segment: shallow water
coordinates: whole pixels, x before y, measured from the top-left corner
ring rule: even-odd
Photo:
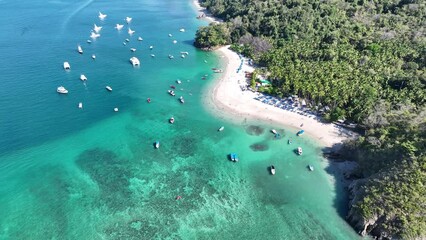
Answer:
[[[190,1],[121,1],[116,3],[96,1],[0,1],[0,20],[14,24],[2,24],[0,71],[3,85],[0,89],[0,233],[0,239],[212,239],[354,239],[358,237],[337,212],[343,209],[343,194],[331,184],[322,166],[319,146],[304,137],[297,138],[291,130],[280,130],[284,138],[276,141],[269,131],[270,127],[259,123],[233,124],[224,122],[205,111],[202,102],[203,89],[213,80],[212,68],[220,64],[215,54],[198,51],[191,45],[197,27],[206,23],[197,20]],[[134,17],[130,27],[137,31],[132,38],[128,36],[126,27],[119,33],[113,28],[117,22],[123,24],[126,16]],[[94,23],[103,27],[100,38],[90,44],[86,43]],[[128,60],[133,55],[141,59],[141,66],[133,69]],[[238,153],[241,162],[231,163],[226,156],[232,152]],[[69,90],[69,95],[58,95],[55,91],[61,84]],[[170,85],[176,85],[176,98],[167,94]],[[303,146],[304,154],[298,157],[293,150],[298,146]],[[274,177],[269,174],[268,168],[272,163],[278,171]],[[71,70],[66,72],[61,68],[64,61],[70,61]],[[97,17],[99,10],[109,16],[101,23]],[[78,44],[82,45],[85,54],[80,55],[75,51]],[[85,84],[78,79],[83,72],[89,78]],[[254,151],[249,147],[255,144],[265,151]],[[153,144],[158,139],[161,143],[160,149],[154,149]],[[309,173],[306,167],[310,163],[317,169]],[[185,59],[180,58],[180,51],[190,52]],[[178,96],[185,96],[185,104],[178,103]],[[167,122],[172,115],[177,121],[172,125]],[[105,90],[106,84],[113,88],[112,93]],[[83,102],[84,109],[77,109],[78,102]],[[121,43],[127,38],[131,41],[125,46]],[[293,139],[293,145],[286,144],[289,137]],[[223,133],[216,130],[221,126],[225,126]],[[142,43],[136,40],[138,36],[144,37]],[[130,52],[130,47],[138,48],[135,53]],[[176,56],[173,60],[167,59],[169,54]],[[90,58],[93,52],[97,57],[95,61]],[[153,100],[149,105],[145,100],[149,97]],[[118,107],[120,112],[113,112],[113,107]],[[183,80],[179,86],[176,79]],[[206,81],[201,79],[207,73]]]

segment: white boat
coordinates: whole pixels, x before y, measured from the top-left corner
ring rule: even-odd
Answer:
[[[70,68],[70,64],[68,62],[64,62],[63,64],[63,68],[66,70],[69,70]]]
[[[274,129],[273,129],[270,131],[274,134],[277,134],[277,131]]]
[[[90,44],[93,42],[91,40],[87,40],[87,43]]]
[[[160,142],[158,141],[156,141],[154,145],[154,146],[157,150],[160,146]]]
[[[271,165],[270,167],[270,171],[272,175],[276,175],[274,174],[276,173],[274,165]]]
[[[142,37],[138,37],[138,41],[143,41],[143,38]]]
[[[172,37],[172,34],[168,34],[169,37]]]
[[[217,130],[219,131],[223,131],[224,130],[224,126],[222,126]]]
[[[83,54],[83,51],[81,46],[79,44],[77,48],[78,53]]]
[[[182,53],[181,58],[185,58],[187,56],[183,54]]]
[[[82,110],[83,106],[82,102],[79,102],[78,107],[80,110],[81,108]]]
[[[302,155],[303,152],[301,147],[298,147],[297,150],[298,155]]]
[[[150,48],[151,51],[154,47],[152,45],[148,48]]]
[[[126,17],[125,20],[127,23],[128,24],[130,24],[132,20],[132,18],[130,17]]]
[[[309,171],[314,171],[314,167],[312,165],[308,165],[307,167]]]
[[[103,26],[97,26],[95,23],[94,26],[93,30],[95,33],[99,33],[101,31],[102,27]]]
[[[189,52],[185,51],[181,51],[180,53],[182,54],[189,55]]]
[[[57,88],[57,92],[63,94],[67,94],[68,92],[69,91],[62,86],[60,86]]]
[[[106,86],[106,89],[111,92],[112,90],[113,89],[109,86]]]
[[[132,52],[135,52],[136,50],[136,48],[130,48],[131,53]]]
[[[133,66],[139,66],[140,65],[140,61],[135,57],[131,57],[133,58],[130,58],[130,62],[131,62]]]
[[[185,30],[186,29],[182,28],[178,31],[183,32],[185,32]]]
[[[168,55],[169,60],[170,59],[173,59],[175,57],[172,55]]]
[[[183,104],[185,102],[183,97],[182,95],[179,99],[179,101]]]
[[[82,81],[86,81],[87,79],[87,77],[83,74],[80,75],[80,80]]]
[[[100,11],[98,16],[100,20],[104,20],[107,16],[106,14],[102,14]]]
[[[114,108],[114,112],[118,112],[120,110],[117,108],[118,107]]]
[[[123,45],[126,46],[128,44],[125,42],[123,42]]]
[[[173,44],[176,44],[177,42],[177,40],[173,40]]]
[[[175,92],[172,90],[168,90],[168,92],[171,96],[175,96]]]
[[[177,85],[178,84],[179,84],[183,83],[179,80],[176,80]]]
[[[174,117],[171,117],[169,120],[170,123],[173,124],[175,120]]]
[[[96,38],[100,37],[100,34],[96,33],[92,31],[90,37],[90,38],[94,39],[98,39]]]
[[[155,54],[150,54],[151,57],[155,57]]]
[[[116,24],[115,29],[117,29],[119,32],[124,26],[125,25]]]
[[[91,59],[96,59],[96,55],[94,54],[93,53],[91,57],[93,58]]]
[[[132,28],[128,28],[128,34],[130,35],[132,35],[136,32],[133,30],[130,29]]]

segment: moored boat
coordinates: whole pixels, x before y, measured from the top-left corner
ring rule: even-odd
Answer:
[[[288,142],[288,144],[291,144],[292,143],[292,139],[289,139]]]
[[[130,58],[130,62],[131,62],[133,66],[139,66],[140,65],[140,61],[135,57],[131,57],[133,58]]]
[[[224,126],[222,126],[217,130],[219,131],[223,131],[224,130]]]
[[[139,41],[143,41],[143,38],[142,37],[138,37],[137,41],[138,40]]]
[[[109,91],[111,92],[112,90],[113,89],[109,86],[104,87]]]
[[[171,96],[175,96],[175,92],[172,90],[168,90],[168,92]]]
[[[115,111],[113,112],[118,112],[119,110],[117,107],[113,109]]]
[[[87,79],[87,77],[83,74],[80,75],[80,80],[82,81],[86,81]]]
[[[309,171],[314,171],[314,167],[312,165],[308,165],[307,167]]]
[[[276,171],[275,170],[275,166],[273,165],[270,166],[270,171],[272,175],[275,175]]]
[[[80,110],[81,108],[82,110],[83,106],[82,102],[79,102],[78,107]]]
[[[177,84],[181,84],[181,82],[179,79],[177,80],[176,81]]]
[[[240,161],[239,160],[238,157],[236,153],[232,153],[228,156],[230,156],[231,161],[236,162]]]
[[[274,129],[273,129],[270,131],[274,134],[277,134],[277,131]]]
[[[157,141],[154,143],[154,146],[157,150],[160,146],[160,143],[161,142]]]
[[[151,101],[151,99],[149,98],[147,98],[147,102],[150,103]]]
[[[170,123],[173,124],[175,120],[174,117],[171,117],[169,120]]]
[[[301,147],[298,147],[297,150],[298,155],[302,155],[303,152]]]
[[[57,88],[57,92],[61,94],[67,94],[68,92],[69,91],[62,86],[60,86]]]
[[[297,132],[297,136],[299,136],[303,134],[304,132],[304,130],[301,130]]]
[[[63,67],[65,70],[69,70],[70,69],[70,65],[69,62],[65,62],[63,63]]]
[[[131,53],[132,52],[135,52],[136,50],[136,48],[130,48]]]
[[[179,101],[183,104],[185,102],[183,97],[182,95],[179,99]]]
[[[83,51],[81,46],[79,44],[77,48],[78,53],[83,54]]]
[[[94,54],[93,53],[91,57],[93,57],[91,58],[95,60],[96,59],[96,55]]]

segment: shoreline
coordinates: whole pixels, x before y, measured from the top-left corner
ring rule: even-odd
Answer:
[[[347,139],[354,138],[357,134],[331,123],[323,123],[317,120],[311,115],[303,115],[263,103],[253,98],[258,97],[258,93],[255,93],[248,90],[243,91],[242,88],[246,84],[245,71],[253,71],[252,67],[246,64],[242,64],[242,68],[237,74],[237,70],[241,64],[241,60],[237,53],[230,50],[228,45],[213,51],[219,56],[224,71],[216,78],[212,84],[206,91],[204,102],[208,110],[216,115],[236,123],[243,121],[261,121],[278,127],[289,128],[294,131],[294,138],[300,129],[306,130],[304,134],[321,144],[319,146],[331,148],[337,150],[342,142]]]

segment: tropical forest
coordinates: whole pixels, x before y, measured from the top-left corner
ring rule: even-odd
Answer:
[[[345,143],[343,157],[357,162],[359,167],[351,175],[349,211],[345,219],[362,235],[369,235],[382,239],[426,239],[426,28],[426,2],[422,0],[328,0],[201,0],[201,5],[216,17],[222,19],[224,23],[212,23],[208,26],[199,28],[196,34],[194,45],[207,50],[229,44],[233,50],[252,59],[257,66],[255,73],[266,76],[273,86],[259,88],[258,91],[281,97],[296,95],[306,100],[311,108],[321,113],[324,121],[331,122],[341,120],[356,124],[360,137]]]

